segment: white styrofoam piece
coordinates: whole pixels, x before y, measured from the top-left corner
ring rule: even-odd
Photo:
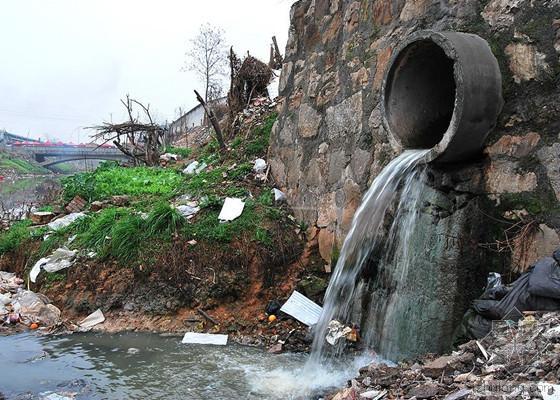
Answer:
[[[226,345],[228,340],[228,335],[220,334],[197,333],[195,332],[186,332],[182,340],[182,344],[196,344],[219,345]]]
[[[322,307],[318,305],[297,291],[294,291],[290,297],[280,309],[283,312],[293,317],[299,321],[309,326],[315,325],[319,319],[322,311]]]

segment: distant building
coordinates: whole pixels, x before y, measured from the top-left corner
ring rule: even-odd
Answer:
[[[169,127],[169,133],[171,138],[177,138],[187,133],[188,131],[203,125],[205,121],[205,113],[203,107],[199,104],[171,123]],[[224,106],[227,104],[227,97],[223,97],[210,102],[211,107]]]

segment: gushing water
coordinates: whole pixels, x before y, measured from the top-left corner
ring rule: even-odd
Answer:
[[[428,150],[410,150],[404,152],[385,167],[372,183],[354,217],[351,228],[345,240],[325,297],[323,312],[316,327],[311,355],[307,364],[309,368],[322,364],[330,357],[338,357],[344,349],[344,341],[340,341],[334,346],[326,345],[325,338],[330,320],[336,320],[346,323],[362,321],[362,338],[361,343],[369,347],[379,343],[380,337],[391,331],[385,317],[394,303],[395,296],[387,295],[377,299],[376,304],[368,304],[367,296],[363,296],[378,279],[388,279],[398,286],[398,282],[406,277],[410,262],[407,243],[416,219],[421,188],[420,179],[423,170],[417,166]],[[373,279],[362,279],[368,272],[368,266],[371,262],[380,266],[375,270],[383,272]],[[398,204],[391,224],[387,220],[395,204]]]

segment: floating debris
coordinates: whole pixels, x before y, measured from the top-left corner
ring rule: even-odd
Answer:
[[[228,335],[222,334],[210,334],[206,333],[186,332],[182,340],[182,344],[196,344],[219,345],[226,345],[228,340]]]

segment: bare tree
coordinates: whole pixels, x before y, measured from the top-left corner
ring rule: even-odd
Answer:
[[[149,107],[134,99],[131,99],[128,94],[125,100],[120,101],[126,109],[129,120],[121,123],[104,122],[100,125],[88,128],[97,131],[92,137],[94,141],[102,140],[104,144],[111,141],[122,152],[133,159],[136,163],[141,162],[151,166],[155,166],[158,162],[166,128],[154,122]],[[139,113],[135,113],[134,106],[138,106],[144,115],[143,122]]]
[[[213,26],[207,23],[201,26],[196,37],[192,39],[190,47],[186,54],[187,58],[184,70],[194,71],[204,83],[204,99],[206,103],[219,97],[221,93],[222,87],[221,77],[225,75],[225,71],[227,66],[227,52],[225,42],[224,32],[221,28]]]

